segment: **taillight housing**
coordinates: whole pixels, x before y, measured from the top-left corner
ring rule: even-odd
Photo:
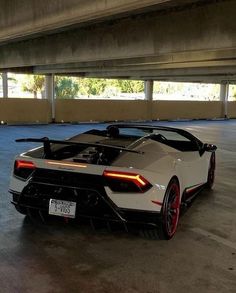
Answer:
[[[117,192],[124,192],[143,193],[150,189],[152,186],[149,181],[148,181],[141,175],[134,173],[125,172],[113,171],[106,170],[105,172],[104,170],[103,176],[105,179],[105,185],[107,185],[112,191]]]
[[[25,180],[28,179],[31,174],[32,174],[36,167],[34,163],[30,161],[22,160],[16,160],[14,166],[14,175]]]

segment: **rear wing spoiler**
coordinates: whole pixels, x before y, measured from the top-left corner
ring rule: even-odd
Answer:
[[[134,150],[121,147],[104,144],[97,143],[83,142],[77,142],[66,140],[52,140],[47,137],[42,137],[44,138],[29,138],[17,139],[14,141],[19,142],[26,142],[43,143],[44,151],[46,157],[50,157],[52,153],[51,148],[51,144],[70,145],[75,145],[89,147],[94,147],[102,149],[112,149],[117,150],[121,152],[127,152],[139,154],[144,154],[144,152]]]

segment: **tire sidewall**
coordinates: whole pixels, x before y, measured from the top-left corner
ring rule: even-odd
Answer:
[[[174,235],[177,229],[178,224],[179,220],[180,210],[180,192],[179,183],[177,179],[178,178],[172,178],[167,187],[167,188],[164,199],[163,204],[161,215],[162,215],[162,227],[161,231],[165,239],[171,239]],[[169,199],[171,189],[172,189],[174,185],[178,190],[178,197],[179,205],[176,223],[175,227],[171,234],[169,233],[167,225],[167,207]]]
[[[211,155],[209,164],[208,175],[207,182],[207,186],[209,189],[213,189],[215,180],[215,174],[216,162],[216,158],[215,153],[214,151]],[[213,179],[211,177],[211,173],[213,170],[214,174]]]

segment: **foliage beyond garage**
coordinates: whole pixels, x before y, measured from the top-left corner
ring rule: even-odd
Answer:
[[[144,82],[135,80],[122,80],[90,78],[83,78],[64,76],[55,76],[55,96],[60,99],[87,98],[94,98],[105,99],[109,98],[114,99],[144,99]],[[153,91],[153,100],[179,100],[206,101],[219,100],[220,86],[219,84],[186,83],[174,82],[161,82],[155,81]],[[8,73],[8,93],[9,97],[45,98],[45,91],[44,87],[45,81],[45,77],[41,75],[32,75],[16,74]],[[235,100],[235,85],[230,85],[229,90],[229,101]],[[0,83],[0,96],[3,90],[2,87],[2,83]]]
[[[122,93],[142,93],[144,90],[144,84],[142,81],[126,80],[101,79],[91,78],[79,78],[75,77],[55,76],[55,93],[57,98],[61,98],[66,99],[74,98],[82,96],[88,97],[101,95],[107,98],[116,96]],[[44,85],[45,77],[38,75],[26,75],[22,83],[22,87],[23,91],[33,93],[36,99],[38,93],[44,94]]]

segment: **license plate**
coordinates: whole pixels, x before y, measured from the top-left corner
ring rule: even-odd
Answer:
[[[76,212],[76,202],[66,201],[62,200],[50,199],[49,206],[49,214],[54,215],[71,218],[75,218]]]

